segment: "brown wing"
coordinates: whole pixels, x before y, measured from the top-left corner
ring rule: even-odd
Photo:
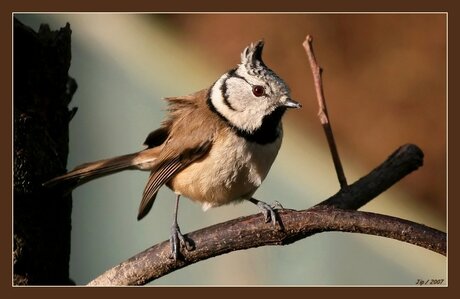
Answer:
[[[156,162],[157,163],[150,176],[144,191],[138,214],[138,220],[142,219],[150,210],[154,202],[157,193],[160,187],[166,183],[177,173],[192,163],[205,156],[210,150],[217,128],[215,116],[211,114],[206,104],[206,100],[207,90],[203,90],[191,95],[166,99],[169,105],[169,118],[163,124],[162,128],[153,133],[147,138],[146,143],[149,146],[162,144],[161,152]]]
[[[168,182],[177,172],[186,167],[195,161],[201,158],[206,154],[207,154],[212,144],[212,140],[206,140],[192,148],[186,148],[180,153],[176,155],[172,152],[169,153],[169,157],[163,160],[163,162],[159,163],[157,168],[152,171],[144,191],[142,200],[140,204],[137,220],[141,220],[150,210],[156,197],[157,193],[161,186]]]

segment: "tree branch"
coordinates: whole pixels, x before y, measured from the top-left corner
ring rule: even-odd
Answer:
[[[326,103],[323,89],[322,76],[322,68],[318,64],[312,46],[313,38],[308,34],[303,44],[303,46],[307,54],[312,72],[313,76],[314,82],[319,108],[318,116],[322,125],[327,139],[331,154],[333,160],[341,190],[347,189],[348,184],[344,172],[337,148],[332,130],[332,127],[329,118]]]
[[[330,206],[343,209],[358,209],[389,188],[406,175],[422,166],[424,155],[420,148],[412,144],[406,144],[397,149],[387,160],[367,175],[363,177],[353,184],[353,188],[345,189],[340,190],[337,194],[318,204],[318,206]]]
[[[423,247],[445,255],[446,251],[446,237],[445,233],[419,224],[389,216],[357,211],[340,209],[344,208],[355,209],[361,206],[384,191],[393,184],[422,165],[423,161],[423,155],[420,149],[414,145],[405,145],[396,150],[385,162],[367,175],[348,187],[348,191],[341,191],[313,208],[301,211],[287,210],[279,211],[280,221],[283,229],[276,230],[269,224],[265,223],[262,214],[257,214],[232,220],[199,230],[185,235],[195,243],[196,250],[183,252],[183,260],[175,261],[169,258],[170,252],[169,241],[165,241],[146,250],[107,271],[89,283],[89,285],[142,285],[183,267],[203,260],[233,251],[268,245],[286,245],[320,232],[329,231],[338,231],[371,234],[395,239]],[[345,204],[339,205],[339,201]]]

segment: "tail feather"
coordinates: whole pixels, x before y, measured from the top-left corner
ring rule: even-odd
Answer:
[[[65,174],[52,179],[42,184],[47,187],[52,187],[61,184],[67,188],[73,189],[91,180],[121,171],[129,169],[136,169],[138,162],[136,161],[139,153],[134,153],[113,158],[82,164],[71,171]]]

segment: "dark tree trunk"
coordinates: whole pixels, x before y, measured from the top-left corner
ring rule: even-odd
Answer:
[[[13,284],[18,285],[26,285],[72,284],[69,276],[70,241],[72,200],[70,195],[63,195],[52,190],[45,190],[41,184],[52,177],[65,172],[68,152],[68,125],[75,111],[69,111],[67,107],[76,89],[76,82],[68,76],[71,58],[71,31],[69,23],[58,31],[51,31],[47,25],[42,25],[38,33],[14,19],[14,104],[14,232],[14,244],[13,253],[14,273]]]

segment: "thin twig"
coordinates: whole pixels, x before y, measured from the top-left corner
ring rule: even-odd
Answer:
[[[329,119],[323,90],[322,77],[322,68],[318,65],[313,49],[312,45],[313,39],[310,35],[307,35],[306,39],[303,43],[303,47],[305,48],[309,61],[313,76],[316,93],[319,107],[318,115],[321,123],[325,132],[326,136],[333,160],[340,186],[342,190],[347,189],[347,182],[337,148],[332,130],[331,124]]]
[[[420,246],[445,255],[446,251],[446,234],[437,230],[405,220],[389,216],[352,210],[358,208],[387,189],[391,185],[418,168],[423,164],[423,154],[417,146],[408,144],[399,148],[383,163],[368,175],[348,187],[348,192],[340,192],[318,206],[303,211],[283,210],[279,211],[280,219],[284,229],[274,230],[271,224],[265,223],[262,215],[258,214],[236,219],[199,230],[185,235],[195,243],[195,250],[183,252],[184,259],[176,261],[169,259],[170,249],[168,240],[156,245],[105,272],[100,276],[92,281],[89,285],[142,285],[193,263],[226,253],[238,250],[268,245],[285,245],[323,231],[338,231],[371,234],[395,239]],[[343,203],[337,209],[338,202]]]

